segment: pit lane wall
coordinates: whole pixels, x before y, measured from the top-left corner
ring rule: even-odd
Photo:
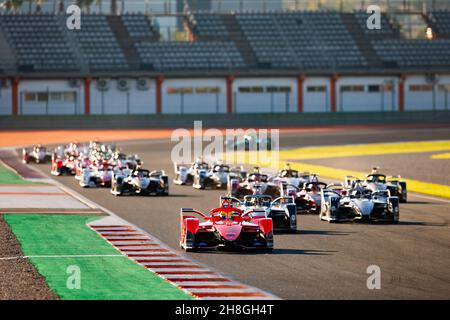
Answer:
[[[409,75],[375,76],[333,76],[263,77],[233,77],[172,78],[160,76],[156,78],[126,78],[32,79],[18,78],[2,82],[0,89],[0,115],[113,115],[192,114],[299,113],[364,112],[422,111],[431,110],[450,110],[449,92],[450,88],[450,75],[429,76],[422,74]]]
[[[47,130],[112,129],[158,129],[191,128],[195,120],[202,120],[203,128],[311,128],[329,128],[345,126],[347,128],[364,126],[368,127],[372,126],[381,127],[379,126],[410,127],[415,125],[420,126],[448,126],[450,122],[450,111],[406,111],[404,112],[367,112],[363,114],[357,112],[339,113],[307,113],[273,114],[224,114],[220,115],[202,114],[185,115],[181,117],[177,115],[150,115],[146,116],[138,115],[113,115],[103,116],[99,115],[85,116],[0,116],[0,131]]]

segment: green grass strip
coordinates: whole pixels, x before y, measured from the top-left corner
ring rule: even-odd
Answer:
[[[15,172],[6,166],[5,166],[3,162],[0,161],[0,184],[37,184],[34,182],[25,180],[21,177]]]
[[[103,300],[122,299],[158,300],[163,299],[193,299],[190,295],[170,284],[156,275],[124,256],[116,257],[61,257],[55,258],[33,257],[29,260],[45,278],[51,289],[63,299]],[[99,218],[82,216],[52,215],[14,215],[6,214],[5,219],[22,245],[23,253],[28,256],[59,255],[112,255],[120,253],[98,235],[87,227],[87,223]],[[67,283],[70,276],[67,272],[68,266],[78,266],[80,271],[80,289],[69,289]]]

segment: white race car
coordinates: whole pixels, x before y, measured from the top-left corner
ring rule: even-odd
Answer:
[[[51,160],[52,159],[52,155],[51,153],[47,151],[46,147],[44,147],[40,145],[37,145],[30,149],[24,148],[22,152],[23,152],[22,161],[23,163],[27,164],[32,161],[36,163],[46,163],[46,162]]]

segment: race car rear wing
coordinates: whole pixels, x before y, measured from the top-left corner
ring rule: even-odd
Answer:
[[[191,208],[181,208],[181,212],[180,213],[182,217],[188,217],[184,214],[192,213],[197,214],[204,218],[207,218],[207,216],[203,213],[195,209]]]

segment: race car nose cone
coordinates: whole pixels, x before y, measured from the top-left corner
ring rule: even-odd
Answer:
[[[226,241],[235,241],[239,236],[241,232],[242,226],[240,225],[222,225],[218,226],[218,224],[216,227],[220,234],[222,238]]]

